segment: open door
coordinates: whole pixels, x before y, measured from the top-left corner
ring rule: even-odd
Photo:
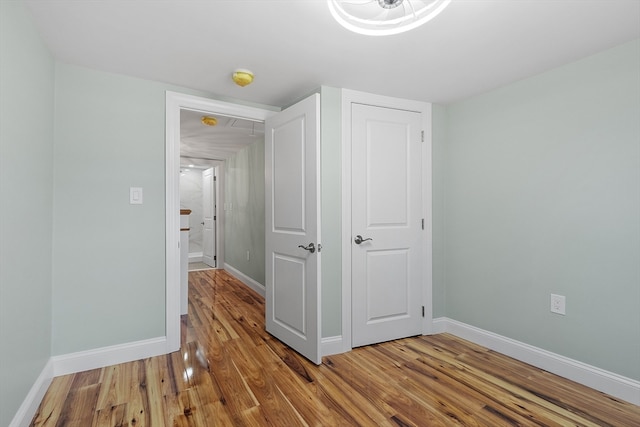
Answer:
[[[320,178],[320,96],[316,94],[266,120],[265,125],[265,163],[266,271],[266,328],[268,332],[316,364],[321,364],[320,343],[321,338],[320,305]]]
[[[203,197],[203,228],[202,232],[203,246],[203,263],[213,267],[217,267],[216,262],[216,249],[215,245],[216,219],[215,207],[216,203],[215,184],[215,178],[214,168],[210,168],[203,171],[202,177],[203,177],[202,193]]]

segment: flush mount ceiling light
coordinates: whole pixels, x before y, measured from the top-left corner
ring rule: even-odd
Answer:
[[[233,72],[232,78],[234,82],[238,85],[242,87],[249,85],[254,80],[254,74],[250,70],[242,69],[238,69]]]
[[[451,0],[327,0],[330,11],[334,18],[344,27],[357,33],[368,35],[391,35],[407,31],[417,27],[431,20],[447,7]]]
[[[218,122],[218,121],[215,117],[211,116],[203,116],[201,119],[202,124],[209,126],[216,126]]]

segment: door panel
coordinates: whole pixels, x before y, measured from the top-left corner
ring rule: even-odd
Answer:
[[[407,226],[408,216],[408,196],[407,191],[409,178],[407,164],[409,157],[409,148],[406,143],[398,143],[389,148],[389,142],[396,138],[407,139],[406,130],[402,125],[394,123],[381,123],[373,121],[367,121],[365,139],[366,163],[359,162],[360,168],[364,168],[367,204],[366,208],[366,221],[368,227]]]
[[[215,253],[215,197],[214,168],[210,168],[203,171],[203,186],[202,188],[203,194],[203,263],[216,268]]]
[[[367,310],[366,319],[369,324],[408,317],[410,310],[409,298],[410,292],[407,272],[408,268],[409,252],[405,249],[395,250],[368,251],[366,263],[367,289]],[[389,286],[392,282],[395,286]]]
[[[274,283],[273,287],[274,299],[274,312],[273,317],[275,322],[282,327],[304,339],[307,329],[304,310],[305,306],[305,289],[306,285],[305,268],[305,259],[298,258],[294,258],[281,254],[274,254]]]
[[[273,227],[277,232],[305,234],[305,208],[304,204],[306,199],[305,188],[305,145],[303,144],[305,120],[300,117],[295,120],[283,124],[273,130],[273,141],[277,141],[273,146]]]
[[[265,206],[266,228],[266,325],[267,331],[313,362],[320,364],[320,254],[318,250],[310,251],[303,249],[312,243],[317,249],[320,235],[319,168],[319,95],[314,95],[266,120],[265,125],[265,165],[266,197]]]
[[[422,330],[423,233],[422,228],[422,178],[421,113],[359,104],[352,104],[352,233],[368,240],[352,244],[352,346],[358,346],[420,334]]]

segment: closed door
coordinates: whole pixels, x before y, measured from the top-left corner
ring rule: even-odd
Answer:
[[[265,203],[266,231],[265,239],[266,255],[266,325],[267,331],[316,364],[321,363],[320,348],[320,253],[319,149],[319,95],[314,95],[266,120],[265,125]]]
[[[215,198],[215,177],[214,168],[210,168],[203,171],[203,222],[203,263],[216,268],[216,257],[215,234],[216,229]]]
[[[352,108],[352,280],[352,346],[360,346],[420,334],[422,330],[422,304],[424,236],[423,224],[422,175],[422,113],[353,103]]]

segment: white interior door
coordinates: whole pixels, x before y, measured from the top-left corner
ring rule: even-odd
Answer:
[[[317,93],[265,121],[266,242],[266,328],[268,332],[316,364],[321,363],[320,346],[320,259],[319,144],[320,140],[319,113],[320,97]]]
[[[216,257],[215,234],[216,230],[215,197],[215,175],[214,168],[210,168],[203,171],[203,183],[202,187],[203,197],[203,232],[202,236],[203,242],[203,263],[216,268]]]
[[[422,124],[421,113],[353,103],[352,108],[352,297],[352,346],[360,346],[420,334],[422,327],[423,246],[424,238],[422,208],[422,155],[421,136]]]

